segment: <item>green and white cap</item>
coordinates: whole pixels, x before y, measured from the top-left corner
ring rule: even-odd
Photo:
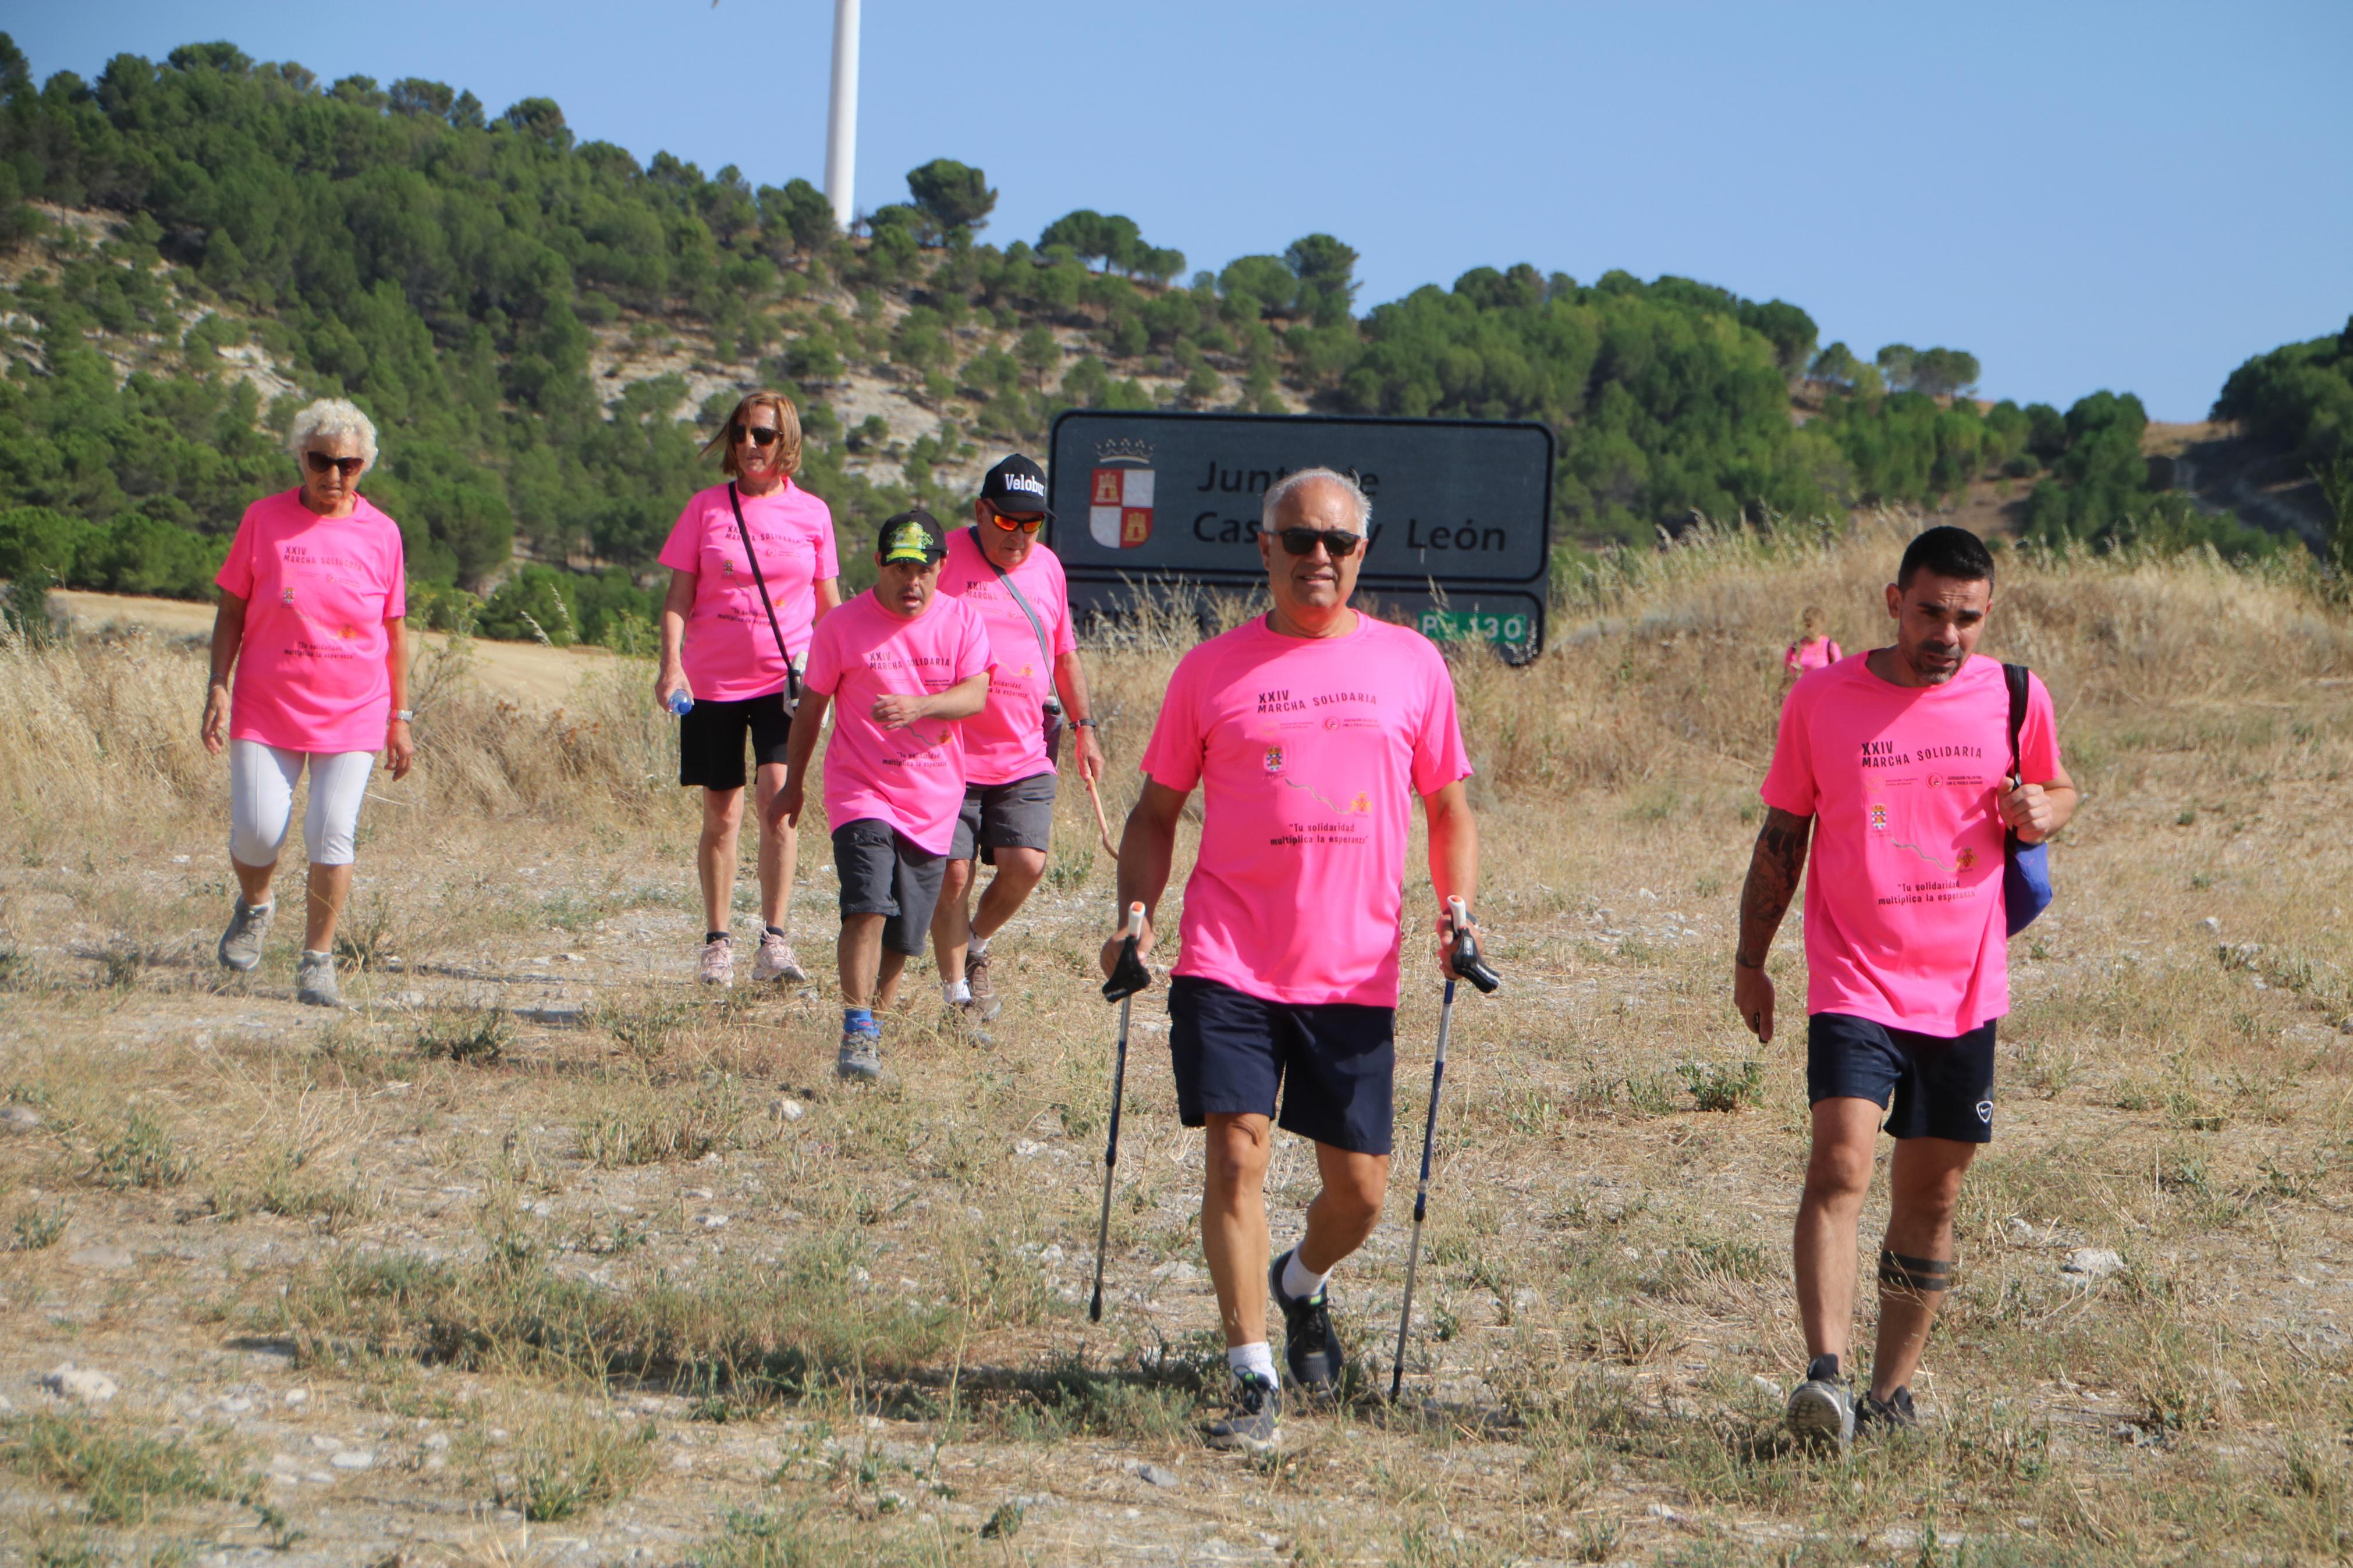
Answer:
[[[878,540],[877,553],[879,563],[906,561],[928,563],[943,558],[945,552],[944,534],[939,523],[924,510],[919,507],[890,517],[882,525]]]

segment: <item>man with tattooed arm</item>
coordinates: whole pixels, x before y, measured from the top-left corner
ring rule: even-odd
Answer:
[[[1913,540],[1885,595],[1895,643],[1807,673],[1788,693],[1762,797],[1767,810],[1743,892],[1733,984],[1735,1007],[1762,1042],[1774,1037],[1776,995],[1765,960],[1812,849],[1804,914],[1811,1146],[1793,1246],[1799,1310],[1811,1363],[1788,1405],[1788,1426],[1800,1439],[1843,1447],[1858,1428],[1910,1426],[1915,1418],[1908,1385],[1954,1272],[1953,1217],[1963,1172],[1991,1132],[1995,1026],[2009,1007],[2004,890],[2005,829],[2038,844],[2067,824],[2079,797],[2060,761],[2050,693],[2029,673],[2013,755],[2009,683],[2000,661],[1975,654],[1991,606],[1995,562],[1977,535],[1939,526]],[[1883,1117],[1893,1138],[1891,1213],[1878,1267],[1881,1314],[1870,1382],[1859,1406],[1841,1370],[1854,1314],[1854,1247]]]

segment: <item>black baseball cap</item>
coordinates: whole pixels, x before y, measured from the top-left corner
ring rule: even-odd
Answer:
[[[1024,516],[1040,514],[1053,521],[1053,514],[1047,505],[1046,472],[1025,456],[1016,453],[1002,459],[986,477],[980,497],[1000,512]]]
[[[915,508],[888,518],[878,534],[877,557],[883,563],[903,560],[929,563],[942,559],[945,552],[944,534],[939,523],[923,508]]]

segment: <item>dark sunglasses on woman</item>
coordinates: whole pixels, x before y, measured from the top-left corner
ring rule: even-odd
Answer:
[[[1349,558],[1365,542],[1363,536],[1352,531],[1292,527],[1279,530],[1279,537],[1286,552],[1293,556],[1307,556],[1320,542],[1331,558],[1336,560]]]
[[[739,445],[748,437],[757,447],[765,448],[776,443],[780,438],[780,432],[773,427],[748,427],[737,426],[733,428],[732,440]]]
[[[307,451],[305,455],[306,464],[313,474],[325,475],[331,468],[339,470],[343,478],[349,479],[356,476],[365,465],[365,458],[358,457],[336,458],[317,451]]]

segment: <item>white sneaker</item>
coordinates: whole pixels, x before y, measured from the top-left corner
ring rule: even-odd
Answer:
[[[702,984],[724,988],[733,987],[733,960],[732,942],[724,936],[705,943],[701,958],[699,977]]]
[[[755,983],[776,981],[794,984],[805,982],[807,978],[790,944],[780,933],[764,929],[755,960],[753,976]]]

